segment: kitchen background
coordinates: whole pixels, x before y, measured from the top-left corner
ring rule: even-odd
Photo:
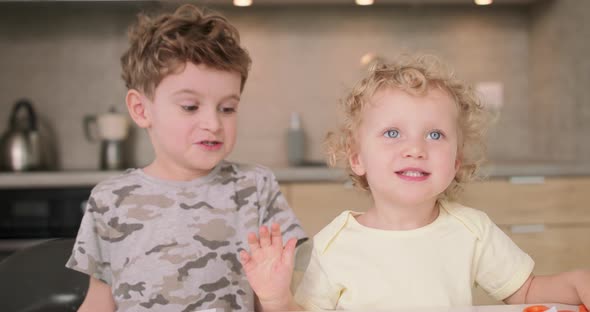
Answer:
[[[239,30],[254,63],[243,96],[239,116],[239,139],[230,159],[263,164],[274,169],[283,193],[310,236],[314,234],[344,209],[363,211],[372,205],[369,197],[354,191],[341,170],[288,167],[286,136],[291,112],[299,112],[307,138],[305,157],[311,161],[323,161],[322,141],[327,131],[336,127],[339,116],[337,102],[368,68],[360,62],[367,55],[390,59],[403,52],[433,53],[452,66],[460,77],[482,87],[491,103],[499,104],[500,116],[489,136],[490,179],[468,185],[461,202],[484,211],[536,262],[535,274],[548,274],[590,266],[590,191],[590,40],[590,0],[496,0],[492,6],[476,7],[471,0],[377,0],[373,7],[360,7],[343,0],[254,0],[254,6],[243,8],[219,5],[220,1],[197,2],[223,12]],[[6,131],[12,107],[19,98],[30,98],[39,116],[43,134],[53,140],[59,172],[14,173],[0,172],[0,259],[21,249],[55,237],[75,237],[91,187],[118,171],[99,172],[100,144],[87,141],[82,123],[86,116],[106,113],[113,106],[125,114],[124,98],[126,91],[120,76],[119,58],[127,46],[126,30],[139,11],[172,10],[180,1],[0,1],[0,131]],[[141,167],[154,157],[146,134],[136,127],[124,144],[130,166]],[[48,272],[59,272],[69,252],[61,252],[55,266],[43,267]],[[480,291],[473,296],[476,304],[498,304]]]
[[[587,163],[590,159],[590,144],[586,144],[590,133],[590,35],[590,1],[567,0],[547,1],[522,0],[501,2],[496,5],[477,7],[469,1],[447,1],[438,2],[398,1],[393,5],[377,5],[370,7],[324,3],[299,5],[293,0],[281,5],[263,5],[244,8],[206,4],[226,15],[240,30],[243,43],[253,58],[253,67],[244,92],[240,113],[239,138],[231,159],[277,167],[287,167],[286,136],[291,112],[300,112],[307,139],[306,159],[323,160],[321,143],[326,132],[336,126],[338,119],[337,102],[366,69],[359,61],[368,52],[390,60],[402,52],[421,52],[434,54],[450,64],[462,78],[473,83],[493,83],[502,87],[502,105],[500,118],[490,135],[489,158],[498,163]],[[23,97],[31,99],[44,127],[52,134],[58,154],[58,168],[65,169],[98,169],[99,145],[85,140],[82,121],[86,115],[104,113],[112,106],[125,113],[124,96],[126,91],[120,76],[119,58],[126,47],[126,29],[139,11],[169,10],[179,3],[131,1],[39,2],[0,2],[0,131],[7,128],[10,111],[16,100]],[[145,166],[153,156],[146,134],[138,128],[127,141],[131,166]]]

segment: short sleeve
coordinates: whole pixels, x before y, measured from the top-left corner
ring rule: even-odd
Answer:
[[[486,216],[485,225],[486,230],[483,234],[482,241],[476,252],[476,283],[486,291],[489,295],[498,300],[503,300],[516,292],[525,282],[532,273],[534,266],[534,262],[532,258],[518,247],[507,235]]]
[[[259,226],[264,224],[270,226],[273,222],[278,223],[281,227],[284,241],[292,238],[296,238],[301,241],[305,240],[307,237],[300,223],[282,193],[274,175],[270,170],[264,168],[263,174],[258,177],[259,204],[261,209]]]
[[[104,282],[110,286],[112,283],[112,276],[109,245],[109,236],[111,232],[107,219],[108,208],[98,203],[92,194],[87,203],[87,204],[70,258],[66,264],[66,267],[89,275]]]
[[[329,277],[322,266],[321,260],[321,256],[317,248],[313,248],[309,262],[309,263],[297,288],[294,298],[297,303],[307,310],[317,311],[320,310],[332,310],[336,308],[342,289],[330,282]]]

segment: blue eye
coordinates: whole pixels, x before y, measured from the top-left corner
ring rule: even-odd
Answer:
[[[397,130],[387,130],[384,134],[385,137],[390,138],[398,138],[399,136],[399,131]]]
[[[441,132],[437,131],[433,131],[428,134],[428,138],[429,138],[433,140],[440,140],[442,138],[443,134]]]

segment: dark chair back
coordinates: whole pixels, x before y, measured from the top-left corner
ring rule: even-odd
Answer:
[[[41,312],[76,311],[84,299],[89,283],[89,276],[66,268],[65,264],[71,253],[75,239],[55,239],[19,251],[5,258],[0,264],[0,309],[4,312]]]

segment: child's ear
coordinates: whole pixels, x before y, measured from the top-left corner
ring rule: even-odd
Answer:
[[[139,127],[144,128],[149,128],[151,124],[151,120],[146,98],[138,91],[134,89],[128,90],[125,100],[127,108],[131,117]]]
[[[362,160],[358,152],[354,151],[356,152],[351,152],[349,155],[349,163],[353,172],[358,176],[362,176],[366,174],[366,170]]]
[[[455,163],[455,172],[457,172],[458,171],[460,167],[462,162],[460,157],[457,157]]]

